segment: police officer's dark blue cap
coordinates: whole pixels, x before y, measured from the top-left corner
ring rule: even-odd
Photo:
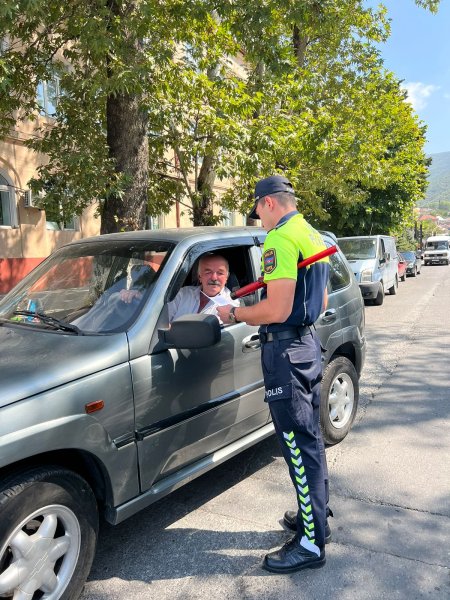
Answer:
[[[286,177],[278,175],[274,175],[261,180],[256,183],[254,196],[255,198],[255,203],[251,213],[249,214],[249,218],[253,219],[257,219],[259,218],[256,212],[256,208],[259,201],[266,196],[279,192],[283,192],[295,195],[292,184],[290,182]]]

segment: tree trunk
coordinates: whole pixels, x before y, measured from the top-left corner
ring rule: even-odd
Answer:
[[[148,172],[149,152],[147,132],[147,117],[140,107],[140,100],[137,96],[115,95],[107,98],[107,140],[110,156],[115,160],[117,173],[124,173],[126,177],[125,192],[123,196],[115,195],[108,197],[105,201],[102,211],[101,233],[107,233],[140,229],[144,229],[148,192]]]
[[[206,152],[204,157],[196,183],[196,200],[193,206],[193,225],[198,226],[217,225],[217,217],[214,217],[213,210],[213,190],[216,176],[214,168],[214,156]],[[218,63],[207,69],[206,74],[209,80],[213,81],[218,77],[219,71],[219,65]],[[206,147],[207,149],[212,138],[208,138]]]
[[[305,61],[306,51],[309,41],[308,37],[302,35],[298,26],[294,24],[293,31],[293,40],[292,38],[294,52],[298,68],[303,68]]]
[[[193,205],[193,226],[211,225],[215,225],[217,220],[213,214],[213,188],[215,180],[214,157],[210,155],[206,155],[203,160],[197,182],[196,194],[197,198]]]

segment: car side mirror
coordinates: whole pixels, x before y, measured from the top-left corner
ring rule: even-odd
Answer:
[[[158,331],[160,339],[166,346],[181,349],[198,349],[212,346],[219,342],[221,335],[221,330],[218,318],[213,315],[203,314],[193,314],[191,315],[185,315],[173,321],[169,329],[162,329]]]

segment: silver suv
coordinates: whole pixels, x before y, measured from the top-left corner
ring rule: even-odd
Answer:
[[[225,255],[230,263],[229,287],[240,287],[258,278],[265,231],[258,228],[200,228],[181,230],[145,231],[102,236],[75,242],[53,253],[0,302],[0,503],[0,598],[26,594],[31,600],[78,597],[94,559],[99,513],[112,524],[118,523],[208,470],[274,432],[264,394],[257,329],[242,322],[222,329],[212,315],[181,316],[169,330],[167,304],[182,286],[192,284],[200,255],[213,251]],[[326,443],[336,443],[345,437],[353,421],[358,403],[358,380],[364,361],[364,307],[359,288],[342,253],[332,255],[328,307],[316,324],[323,346],[322,425]],[[119,291],[132,285],[141,291],[140,299],[125,305]],[[259,301],[259,290],[242,301],[249,304]],[[336,241],[324,233],[328,246]]]

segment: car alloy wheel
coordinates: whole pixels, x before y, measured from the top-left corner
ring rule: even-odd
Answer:
[[[98,525],[98,517],[95,499],[87,483],[75,473],[56,467],[45,469],[34,469],[5,481],[0,488],[0,512],[2,519],[0,525],[0,598],[15,600],[45,600],[74,599],[79,596],[90,569],[95,551]]]
[[[357,373],[351,361],[346,357],[338,356],[328,364],[324,372],[322,381],[320,414],[323,437],[326,444],[330,445],[335,444],[343,440],[349,431],[356,415],[359,397],[359,386]]]
[[[79,524],[73,512],[63,505],[48,505],[27,516],[22,522],[17,525],[6,540],[1,553],[3,570],[0,576],[0,594],[11,593],[14,588],[14,597],[21,593],[32,598],[38,590],[43,591],[47,600],[59,598],[71,579],[79,557],[81,536]]]

